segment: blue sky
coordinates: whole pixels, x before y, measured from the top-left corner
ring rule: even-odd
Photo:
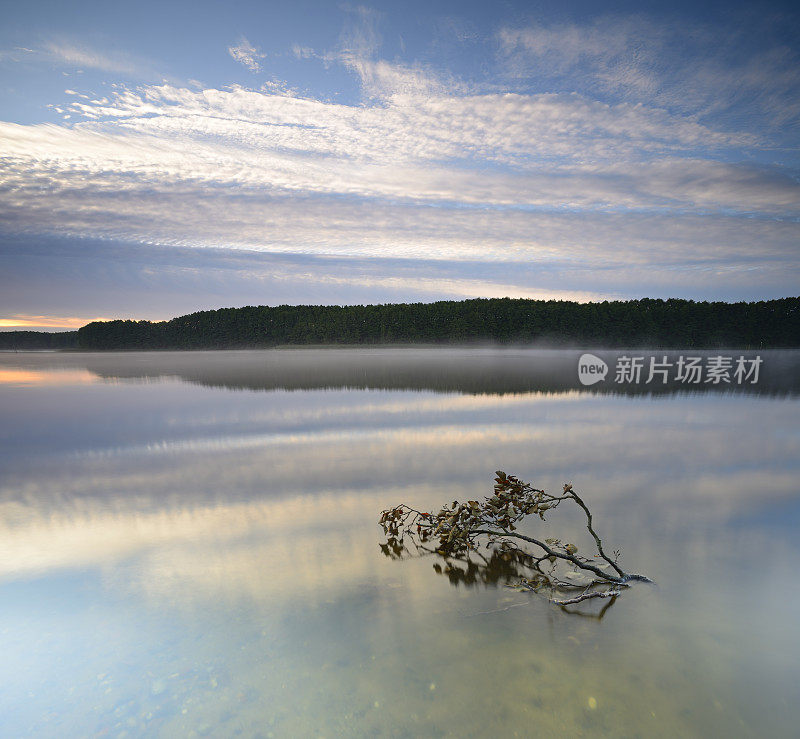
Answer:
[[[112,3],[98,2],[5,4],[0,42],[0,327],[72,327],[97,317],[165,318],[200,309],[249,304],[382,302],[506,296],[597,300],[648,296],[730,300],[775,298],[800,293],[798,122],[800,118],[800,15],[787,4],[542,3],[392,2],[365,5],[315,2],[164,2]]]

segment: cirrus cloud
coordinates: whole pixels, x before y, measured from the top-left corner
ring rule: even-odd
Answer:
[[[265,58],[266,54],[262,53],[259,49],[254,46],[243,36],[237,45],[232,46],[228,48],[229,55],[236,61],[240,63],[252,72],[257,73],[262,69],[259,60]]]

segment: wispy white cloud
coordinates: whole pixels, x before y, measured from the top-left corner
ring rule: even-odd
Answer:
[[[340,51],[344,56],[371,58],[378,53],[383,40],[379,28],[382,16],[379,10],[361,5],[355,6],[346,4],[343,8],[347,14],[346,22],[340,36]]]
[[[150,78],[159,76],[148,61],[137,59],[121,52],[102,52],[85,45],[68,41],[61,40],[46,43],[41,51],[34,54],[42,55],[49,61],[75,68],[99,70],[135,78]]]
[[[733,118],[744,108],[750,115],[762,115],[761,125],[778,126],[799,117],[800,61],[796,52],[772,37],[773,26],[780,24],[780,18],[752,14],[721,27],[686,21],[666,23],[642,16],[604,15],[585,23],[535,24],[520,28],[508,27],[500,29],[496,35],[502,65],[509,77],[528,80],[533,86],[617,95],[623,99],[644,102],[705,117],[724,113]],[[752,43],[755,38],[767,40],[760,44]]]
[[[18,47],[10,51],[0,51],[0,61],[61,67],[65,76],[78,72],[90,70],[114,74],[118,80],[120,76],[126,78],[140,80],[162,80],[169,78],[158,71],[152,61],[117,50],[102,50],[77,40],[59,37],[48,41],[34,48]]]
[[[115,97],[74,101],[67,109],[89,120],[73,127],[0,125],[8,159],[6,177],[20,186],[37,172],[66,184],[76,169],[108,184],[122,176],[126,188],[193,182],[273,193],[318,193],[490,206],[586,209],[728,209],[786,216],[800,211],[800,185],[779,170],[732,164],[703,158],[699,148],[714,145],[722,149],[743,144],[749,137],[719,133],[693,122],[627,104],[608,106],[573,96],[416,96],[412,107],[406,97],[376,106],[354,107],[295,97],[285,93],[259,92],[244,89],[195,91],[167,86],[120,91]]]
[[[317,55],[311,47],[303,46],[296,43],[291,46],[291,52],[294,57],[298,59],[309,59],[313,58]]]
[[[46,51],[55,58],[71,66],[91,68],[114,72],[130,73],[133,69],[131,65],[84,47],[63,43],[50,43],[45,46]]]
[[[228,52],[233,59],[240,63],[252,72],[257,73],[263,71],[259,60],[267,56],[253,45],[243,36],[237,45],[228,48]]]
[[[398,97],[410,100],[432,95],[463,94],[469,88],[451,75],[444,75],[420,64],[402,64],[381,59],[378,54],[384,40],[379,30],[381,12],[362,6],[347,6],[348,18],[340,37],[340,43],[336,50],[326,53],[321,57],[329,64],[341,64],[358,76],[365,96],[369,99],[386,99]],[[295,56],[307,53],[296,47]]]
[[[457,92],[465,92],[467,88],[452,79],[445,81],[439,76],[419,65],[414,66],[394,64],[383,60],[373,60],[359,55],[344,53],[338,53],[327,57],[337,60],[359,76],[364,93],[368,98],[383,99],[397,98],[416,101],[422,96],[440,96]]]
[[[260,188],[238,189],[190,180],[157,183],[153,177],[138,181],[134,165],[126,164],[116,176],[92,173],[76,162],[72,171],[29,178],[25,186],[18,177],[0,200],[0,214],[6,229],[27,233],[69,234],[149,243],[251,249],[274,253],[367,258],[424,259],[452,264],[469,263],[468,270],[476,271],[477,264],[524,263],[535,269],[558,269],[564,289],[583,289],[569,279],[587,280],[577,271],[610,269],[615,283],[630,286],[656,280],[673,280],[683,288],[692,278],[734,281],[736,273],[752,282],[756,273],[796,273],[797,224],[791,221],[768,221],[722,214],[630,213],[531,211],[516,209],[404,203],[385,198],[358,198],[298,192],[270,193]],[[533,275],[527,275],[516,289],[525,288],[529,282]],[[492,281],[483,268],[477,270],[483,280]]]
[[[595,161],[601,159],[618,161],[626,155],[641,158],[642,153],[714,149],[755,145],[758,140],[753,135],[721,132],[662,110],[629,104],[607,105],[577,95],[453,94],[441,83],[416,74],[409,81],[406,69],[383,63],[372,65],[372,73],[407,91],[387,105],[349,106],[287,95],[264,94],[238,87],[222,90],[195,91],[167,85],[117,91],[112,102],[74,102],[72,111],[90,119],[118,120],[127,132],[134,129],[152,133],[182,132],[194,136],[208,134],[249,138],[250,142],[307,151],[392,162],[415,159],[473,158],[522,166],[533,156],[538,164],[550,160]]]

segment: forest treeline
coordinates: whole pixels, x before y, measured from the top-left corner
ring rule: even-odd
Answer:
[[[800,297],[747,303],[699,302],[675,299],[664,300],[652,299],[586,303],[517,299],[479,299],[425,303],[354,306],[254,306],[203,311],[161,322],[123,320],[90,323],[77,331],[77,347],[87,350],[129,350],[249,348],[304,344],[464,343],[473,342],[517,343],[544,342],[555,345],[631,347],[713,348],[717,347],[768,348],[800,346]]]
[[[56,332],[14,331],[0,332],[0,350],[46,350],[75,349],[78,345],[78,331]]]
[[[280,345],[425,343],[454,344],[475,342],[510,343],[543,343],[559,346],[698,348],[775,348],[800,346],[800,296],[767,301],[731,303],[649,299],[586,303],[516,299],[480,299],[426,303],[355,306],[254,306],[203,311],[161,322],[122,320],[90,323],[76,331],[58,333],[19,331],[0,333],[0,349],[143,350],[257,348]]]

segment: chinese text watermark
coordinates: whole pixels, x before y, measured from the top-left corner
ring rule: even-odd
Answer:
[[[618,384],[666,384],[670,381],[690,385],[733,385],[756,384],[759,379],[760,370],[763,360],[761,356],[756,357],[712,355],[706,357],[681,355],[676,357],[636,356],[625,354],[617,357],[613,381]],[[606,378],[609,366],[602,359],[591,354],[583,354],[579,360],[578,373],[580,382],[585,385],[592,385]]]

